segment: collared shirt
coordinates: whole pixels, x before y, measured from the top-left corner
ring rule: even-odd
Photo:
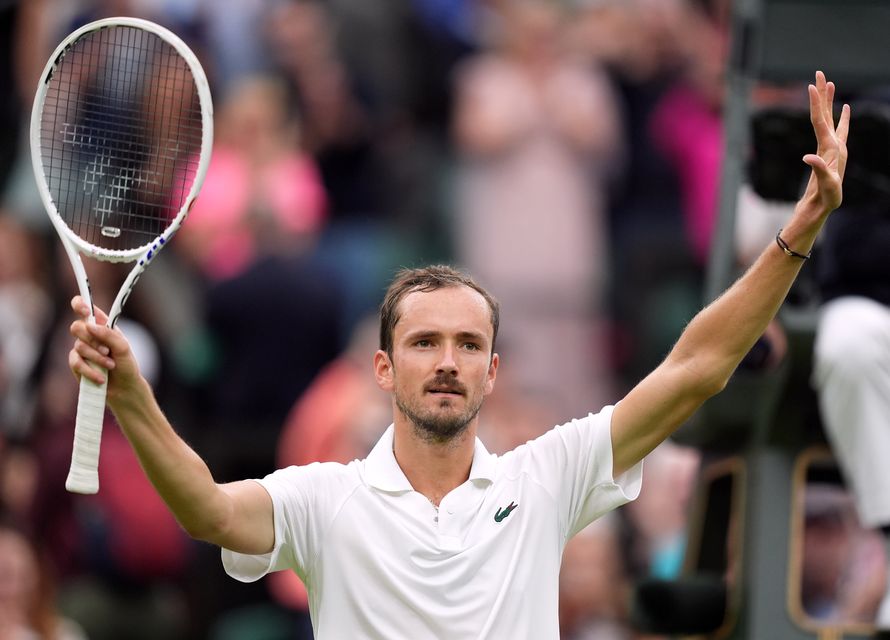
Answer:
[[[610,426],[612,406],[562,425],[500,457],[489,453],[477,438],[469,479],[442,498],[438,509],[412,488],[393,455],[393,426],[389,427],[366,459],[347,464],[319,463],[279,470],[259,481],[271,495],[274,508],[275,546],[271,553],[254,556],[222,550],[223,564],[229,576],[251,582],[274,570],[292,569],[306,582],[315,636],[318,640],[375,638],[389,640],[499,638],[542,640],[558,638],[558,580],[562,551],[569,538],[601,515],[637,497],[642,481],[642,463],[613,480]]]

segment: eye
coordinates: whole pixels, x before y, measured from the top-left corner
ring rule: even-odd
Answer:
[[[479,351],[481,347],[477,344],[472,342],[468,342],[464,344],[464,348],[469,351]]]
[[[414,342],[415,346],[422,348],[427,348],[431,346],[432,346],[432,342],[428,339],[421,339]]]

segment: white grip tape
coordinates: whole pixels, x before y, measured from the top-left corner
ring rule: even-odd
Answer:
[[[81,377],[71,465],[65,486],[68,491],[81,494],[96,494],[99,487],[98,464],[107,390],[107,371],[100,369],[106,375],[105,382],[99,386],[85,377]]]

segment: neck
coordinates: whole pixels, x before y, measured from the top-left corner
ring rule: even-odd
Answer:
[[[437,507],[443,497],[468,479],[472,465],[475,446],[476,425],[475,420],[461,433],[452,440],[444,443],[431,443],[418,436],[408,420],[397,421],[395,427],[393,449],[396,460],[408,480],[414,489],[425,496]]]

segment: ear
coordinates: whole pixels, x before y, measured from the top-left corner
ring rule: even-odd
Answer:
[[[385,391],[391,391],[393,388],[393,364],[388,354],[382,350],[377,350],[374,355],[373,361],[375,378],[379,387]]]
[[[484,395],[488,395],[493,391],[497,373],[497,369],[499,365],[499,355],[495,352],[492,356],[491,361],[489,366],[483,391]]]

